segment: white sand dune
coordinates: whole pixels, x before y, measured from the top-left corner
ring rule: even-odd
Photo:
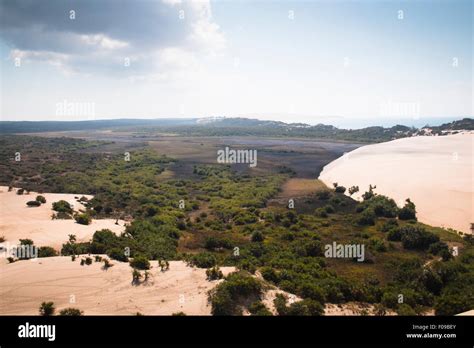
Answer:
[[[75,222],[75,220],[52,220],[51,215],[53,214],[52,203],[61,200],[65,200],[72,204],[76,211],[86,208],[82,204],[78,203],[74,197],[82,198],[83,194],[67,194],[45,193],[41,194],[46,198],[47,202],[38,207],[27,207],[26,202],[34,200],[38,194],[33,192],[27,195],[17,195],[15,189],[8,193],[8,187],[0,186],[0,236],[5,237],[6,241],[12,244],[18,244],[20,239],[28,238],[34,241],[35,245],[40,246],[50,246],[60,250],[63,243],[68,242],[68,234],[75,234],[78,242],[84,242],[90,240],[95,231],[103,229],[109,229],[115,233],[119,234],[125,230],[124,221],[120,220],[117,226],[114,219],[94,219],[90,225],[82,225]],[[92,196],[85,195],[89,200]]]
[[[80,257],[71,262],[71,257],[59,256],[11,263],[0,262],[0,315],[37,315],[40,304],[44,301],[53,301],[58,312],[65,307],[73,307],[84,311],[84,315],[133,315],[139,312],[146,315],[168,315],[181,311],[189,315],[209,315],[211,310],[207,300],[207,292],[221,281],[206,281],[205,269],[189,267],[182,261],[171,261],[169,271],[161,272],[156,261],[151,261],[152,268],[150,272],[151,276],[148,282],[132,286],[132,270],[128,263],[113,261],[114,266],[105,271],[101,267],[103,263],[94,262],[90,265],[80,266]],[[225,276],[236,269],[232,267],[220,267]]]
[[[430,225],[451,228],[470,234],[470,223],[474,223],[474,181],[473,174],[474,134],[458,134],[454,135],[435,137],[417,137],[405,138],[384,143],[364,146],[344,155],[326,166],[323,170],[319,178],[329,186],[336,182],[346,187],[358,185],[360,189],[359,195],[368,189],[370,183],[377,186],[375,192],[386,195],[394,199],[399,205],[403,205],[405,199],[410,198],[416,205],[419,220]]]

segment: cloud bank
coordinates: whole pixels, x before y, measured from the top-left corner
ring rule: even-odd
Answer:
[[[168,0],[157,1],[107,0],[96,1],[92,0],[73,1],[55,0],[42,1],[28,0],[2,0],[0,4],[0,35],[11,49],[10,59],[20,58],[24,62],[44,62],[55,66],[69,73],[101,74],[158,79],[166,78],[172,69],[181,70],[195,67],[199,56],[216,55],[223,51],[226,45],[225,37],[218,24],[213,22],[210,1],[194,1]]]

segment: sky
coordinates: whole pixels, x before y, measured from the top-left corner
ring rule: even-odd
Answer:
[[[99,0],[43,0],[0,0],[0,26],[1,120],[81,120],[88,119],[235,116],[311,123],[361,119],[378,121],[391,118],[422,120],[435,117],[458,118],[473,115],[473,8],[472,1],[262,1]]]

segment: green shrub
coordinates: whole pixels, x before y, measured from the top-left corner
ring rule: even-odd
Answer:
[[[150,269],[150,263],[148,259],[145,256],[141,255],[137,255],[139,256],[135,256],[130,262],[130,266],[133,268],[135,268],[141,270],[146,270]]]
[[[429,246],[428,251],[430,253],[434,255],[438,255],[442,256],[443,255],[447,252],[448,256],[449,255],[451,256],[447,258],[451,258],[452,256],[452,254],[450,252],[449,247],[445,242],[439,241],[434,243],[433,243]]]
[[[358,216],[357,220],[356,220],[359,225],[374,225],[375,223],[376,216],[374,212],[370,209],[366,209]]]
[[[72,214],[73,211],[71,206],[68,202],[64,200],[59,200],[61,201],[55,202],[54,201],[52,206],[54,211],[56,211],[62,213]]]
[[[329,205],[326,205],[322,208],[327,212],[325,213],[331,214],[335,212],[335,210],[333,206],[328,204]]]
[[[368,200],[364,200],[359,206],[359,209],[362,210],[369,209],[373,211],[376,216],[381,217],[393,218],[397,216],[398,208],[394,200],[385,196],[381,195],[375,195]]]
[[[214,267],[207,269],[206,272],[207,280],[211,281],[214,280],[222,279],[223,278],[223,274],[219,267],[215,266]]]
[[[209,293],[209,300],[211,304],[211,311],[213,315],[242,315],[242,308],[250,299],[260,300],[262,289],[261,283],[253,277],[243,272],[230,273],[226,278],[225,281],[220,284]]]
[[[264,304],[260,301],[256,301],[250,305],[248,309],[252,316],[272,316],[272,314]]]
[[[100,254],[107,253],[107,250],[118,247],[120,245],[120,241],[119,237],[114,234],[113,232],[108,229],[103,229],[95,232],[92,238],[90,249],[90,253]]]
[[[322,208],[317,208],[315,211],[315,215],[322,218],[326,218],[328,217],[328,213],[327,213],[326,209]]]
[[[283,316],[287,314],[287,298],[285,295],[281,294],[276,294],[275,298],[273,302],[275,308],[278,314],[278,315]]]
[[[402,244],[404,248],[409,249],[427,250],[431,244],[435,243],[439,241],[439,237],[432,233],[425,230],[424,228],[416,226],[407,225],[400,228],[401,238]]]
[[[90,224],[92,220],[90,216],[87,214],[79,214],[75,216],[75,221],[79,224],[85,225],[89,225]]]
[[[20,245],[27,245],[31,246],[35,244],[34,243],[33,240],[29,239],[19,239],[20,243]]]
[[[46,203],[46,199],[45,197],[41,195],[37,195],[36,200],[38,202],[42,203],[42,204]]]
[[[411,199],[407,199],[405,204],[404,207],[399,210],[398,214],[398,218],[401,220],[417,220],[416,215],[416,208],[414,203],[409,200]]]
[[[397,220],[393,219],[390,219],[386,221],[381,225],[380,231],[385,233],[398,228],[398,224]]]
[[[280,316],[319,316],[324,314],[324,307],[317,301],[310,299],[305,299],[298,301],[294,302],[287,307],[287,297],[281,294],[277,294],[274,301],[274,305],[277,312]]]
[[[199,253],[191,256],[189,260],[190,264],[199,268],[210,268],[214,266],[215,266],[217,261],[215,256],[212,254],[204,252],[205,253]]]
[[[50,257],[57,256],[57,253],[55,249],[51,247],[45,246],[38,248],[38,257],[42,258],[43,257]]]
[[[288,307],[286,315],[293,316],[317,316],[324,315],[324,309],[322,305],[318,302],[311,299],[304,299],[293,303]]]
[[[26,204],[27,206],[32,207],[37,207],[41,205],[41,203],[40,202],[35,200],[36,201],[28,201]]]
[[[316,193],[316,197],[320,200],[328,200],[330,198],[330,194],[331,195],[329,190],[321,190],[317,192]]]
[[[388,232],[387,236],[387,240],[392,241],[401,241],[402,235],[400,229],[392,229]]]
[[[117,248],[113,248],[108,251],[107,255],[112,259],[123,262],[127,262],[128,260],[128,258],[125,253],[124,250]]]
[[[227,249],[232,249],[233,245],[232,244],[229,240],[224,239],[220,239],[213,237],[208,237],[205,242],[205,248],[209,250],[213,250],[222,248]]]
[[[473,297],[471,293],[471,299],[467,294],[463,294],[459,293],[452,293],[444,294],[439,298],[437,300],[435,304],[435,314],[437,315],[450,316],[458,314],[472,309],[474,305]]]
[[[370,241],[371,245],[374,250],[379,252],[383,252],[387,251],[387,247],[383,240],[382,240],[378,238],[374,237],[370,239]]]
[[[82,316],[84,312],[76,308],[64,308],[66,309],[62,309],[59,314],[61,316]]]
[[[260,271],[262,275],[263,278],[268,281],[278,284],[280,280],[278,275],[274,268],[270,267],[262,267]]]
[[[396,310],[397,314],[401,316],[416,316],[417,314],[415,310],[409,305],[404,303],[401,303]]]
[[[251,237],[251,241],[254,242],[262,242],[264,240],[264,236],[262,232],[260,231],[256,231],[252,233]]]

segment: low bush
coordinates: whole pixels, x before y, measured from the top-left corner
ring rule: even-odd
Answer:
[[[35,200],[36,201],[28,201],[26,204],[27,206],[32,207],[38,207],[42,204],[40,202]]]
[[[222,279],[223,278],[223,274],[219,267],[215,266],[214,267],[207,269],[206,272],[207,280],[211,281],[214,280]]]
[[[92,220],[90,216],[87,214],[79,214],[75,216],[75,221],[79,224],[85,225],[89,225],[90,224]]]
[[[214,266],[215,266],[217,261],[215,256],[212,254],[204,252],[205,253],[199,253],[191,256],[188,261],[192,266],[195,266],[199,268],[210,268]]]
[[[141,270],[146,270],[150,269],[150,263],[148,259],[145,256],[141,255],[137,255],[130,261],[130,265],[133,269],[134,268]]]

